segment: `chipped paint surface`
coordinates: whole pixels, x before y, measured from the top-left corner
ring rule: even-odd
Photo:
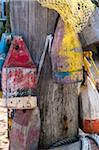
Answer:
[[[2,78],[3,82],[2,87],[3,85],[3,92],[4,96],[9,98],[9,97],[13,96],[15,97],[19,95],[20,96],[28,95],[31,94],[31,91],[36,88],[36,71],[35,67],[34,69],[28,68],[16,67],[6,68],[7,67],[3,68],[3,76]],[[29,92],[30,90],[30,94]]]
[[[10,41],[11,43],[11,34],[9,33],[5,33],[7,32],[3,33],[0,41],[0,71],[2,71],[2,69],[4,62],[6,58],[6,56],[8,52]],[[9,44],[8,43],[9,41]]]
[[[19,36],[15,36],[10,48],[5,62],[3,67],[2,74],[2,83],[3,95],[5,99],[5,106],[10,107],[16,109],[23,109],[24,106],[24,109],[29,109],[33,108],[34,102],[32,106],[32,103],[35,98],[34,97],[36,94],[36,67],[31,58],[27,48],[22,37]],[[23,97],[18,99],[17,97]],[[33,95],[33,99],[32,97]],[[25,100],[24,98],[25,96]],[[37,102],[36,100],[35,102]]]
[[[80,103],[80,116],[81,122],[80,124],[83,131],[89,133],[95,133],[99,134],[99,94],[95,86],[89,77],[87,77],[87,85],[81,87]]]
[[[66,83],[77,82],[82,80],[82,66],[83,62],[82,51],[81,45],[79,39],[77,35],[68,23],[66,27],[65,28],[63,21],[60,19],[57,26],[56,30],[52,47],[51,56],[52,59],[53,75],[54,80],[59,83]]]
[[[55,1],[56,0],[51,1],[47,0],[40,1],[42,0],[37,0],[41,5],[50,9],[54,9],[55,10],[59,13],[62,20],[63,21],[59,21],[58,26],[56,30],[55,36],[53,44],[52,53],[53,73],[54,71],[53,76],[55,81],[61,83],[66,83],[77,82],[82,80],[82,66],[83,62],[81,48],[80,42],[78,37],[76,33],[80,32],[86,25],[90,16],[94,11],[94,6],[90,0],[81,0],[61,0]]]
[[[11,149],[14,150],[31,150],[29,149],[37,150],[39,138],[40,130],[40,115],[39,110],[40,109],[36,108],[32,110],[27,110],[23,112],[22,110],[16,110],[13,122],[12,127],[10,134],[10,141]]]

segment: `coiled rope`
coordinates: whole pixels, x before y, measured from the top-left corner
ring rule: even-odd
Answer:
[[[81,141],[79,142],[81,142],[81,146],[80,150],[92,150],[90,140],[91,138],[92,142],[93,140],[99,149],[99,135],[94,134],[92,135],[88,134],[86,135],[82,135],[76,136],[72,138],[68,139],[59,140],[50,145],[45,148],[46,149],[53,149],[58,147],[65,146],[69,144],[73,144],[73,143]]]

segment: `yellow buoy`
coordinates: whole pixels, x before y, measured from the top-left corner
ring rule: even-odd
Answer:
[[[89,0],[60,0],[56,1],[56,0],[51,1],[47,0],[36,0],[43,6],[52,9],[56,10],[59,13],[62,20],[60,21],[59,22],[56,30],[52,48],[51,56],[52,60],[53,76],[56,82],[63,83],[63,84],[66,83],[77,82],[82,80],[82,73],[83,57],[81,45],[77,34],[79,32],[85,27],[88,21],[89,17],[94,11],[95,8],[94,7],[93,3]]]

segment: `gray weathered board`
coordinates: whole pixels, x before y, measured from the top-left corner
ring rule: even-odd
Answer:
[[[93,44],[98,43],[99,43],[99,8],[96,9],[96,10],[91,17],[90,17],[87,25],[80,34],[80,39],[83,47],[86,47]]]
[[[58,16],[56,12],[55,11],[51,11],[45,8],[40,7],[40,5],[32,0],[11,0],[10,4],[11,28],[14,33],[19,35],[23,36],[28,48],[30,52],[32,57],[36,63],[37,64],[39,63],[40,57],[42,53],[44,47],[45,41],[47,35],[54,32],[55,25],[57,16]]]
[[[77,84],[60,85],[53,83],[52,77],[51,74],[51,63],[49,55],[47,55],[45,60],[43,68],[41,72],[40,80],[39,85],[39,92],[40,106],[41,114],[44,114],[42,115],[41,116],[41,120],[42,124],[41,128],[40,145],[46,144],[45,145],[51,144],[61,138],[70,137],[77,135],[78,121],[78,95]],[[46,69],[47,68],[49,69]]]
[[[41,129],[40,144],[40,148],[41,148],[49,144],[51,144],[55,141],[60,138],[69,137],[76,135],[78,131],[78,84],[60,85],[53,83],[53,82],[51,74],[52,74],[50,57],[47,53],[43,68],[42,69],[38,87],[38,99],[41,116]],[[45,40],[47,35],[51,33],[53,34],[56,23],[56,21],[58,16],[56,12],[41,7],[38,3],[31,0],[24,1],[22,0],[19,1],[13,0],[10,4],[11,25],[12,31],[18,34],[23,36],[25,40],[30,52],[32,57],[36,63],[37,64],[39,64],[39,62],[44,46]]]

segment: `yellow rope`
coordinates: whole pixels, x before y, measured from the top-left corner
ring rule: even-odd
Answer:
[[[99,71],[96,65],[95,64],[93,59],[91,55],[90,57],[91,61],[96,71],[96,74],[99,75]]]
[[[86,52],[84,52],[84,67],[88,74],[92,80],[94,84],[96,84],[94,77],[91,71],[91,64],[93,65],[97,75],[99,75],[99,71],[96,65],[96,66],[94,61],[92,57],[92,52],[91,51],[86,51]],[[88,57],[90,59],[90,63],[89,63],[89,61],[87,60]],[[90,63],[92,63],[90,64]]]

